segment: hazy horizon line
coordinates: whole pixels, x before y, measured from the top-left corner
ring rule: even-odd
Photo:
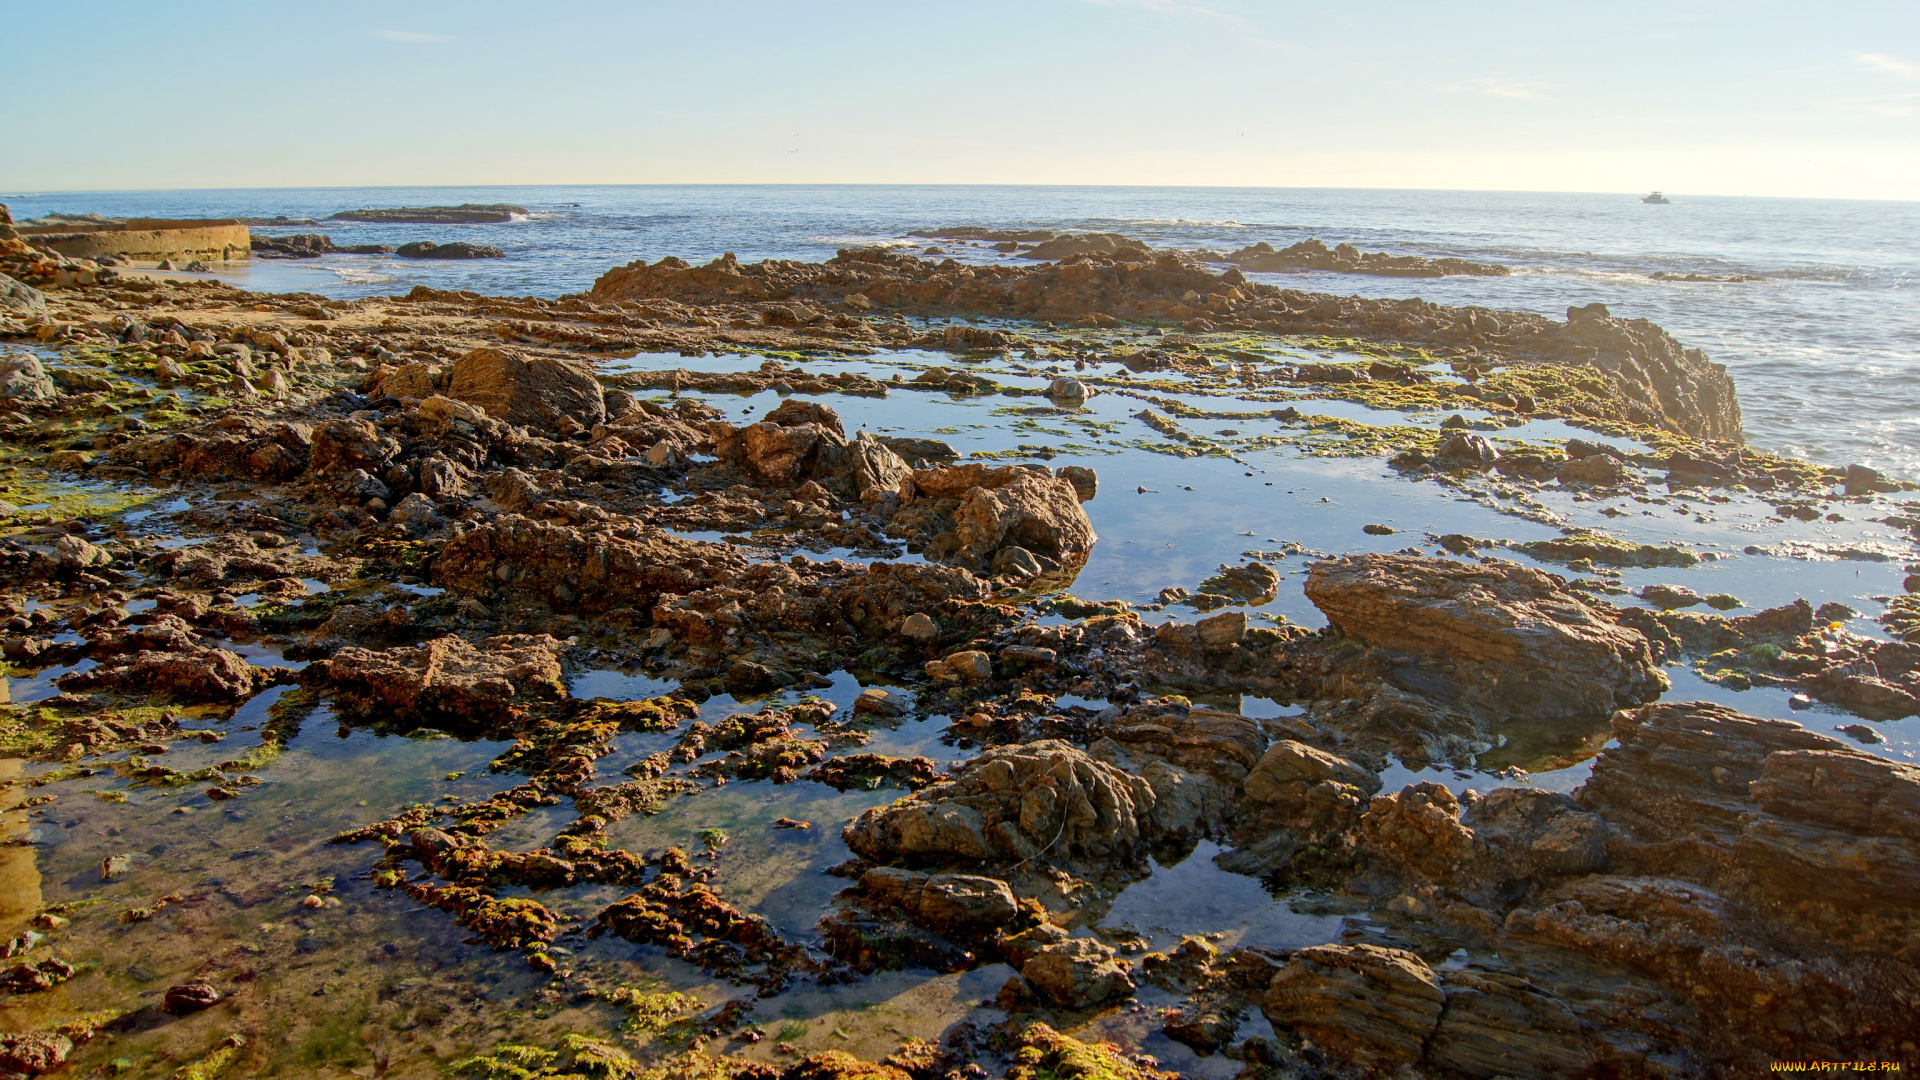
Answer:
[[[1615,191],[1553,188],[1534,189],[1305,185],[953,182],[817,181],[684,181],[676,182],[579,182],[426,184],[288,185],[237,187],[121,187],[0,192],[0,204],[10,199],[137,193],[280,191],[346,191],[372,189],[403,190],[470,190],[516,188],[714,188],[735,187],[774,188],[1003,188],[1062,189],[1085,188],[1152,190],[1404,192],[1445,192],[1450,193],[1631,196],[1647,190],[1688,198],[1894,203],[1920,204],[1920,199],[1790,195],[1762,195],[1680,191],[1654,188]]]

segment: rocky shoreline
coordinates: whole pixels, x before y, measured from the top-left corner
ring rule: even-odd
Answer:
[[[122,277],[41,290],[8,282],[0,315],[4,648],[17,692],[0,732],[18,766],[3,799],[39,885],[10,901],[0,1073],[43,1075],[135,1057],[153,1074],[415,1075],[802,1078],[1736,1077],[1778,1060],[1916,1060],[1920,1010],[1920,768],[1881,751],[1920,710],[1920,677],[1909,484],[1746,448],[1727,371],[1649,323],[1577,307],[1566,318],[1302,293],[1124,245],[1014,268],[855,250],[824,263],[636,262],[559,301],[435,291],[351,301]],[[1102,592],[1114,502],[1158,494],[1114,470],[1137,459],[1237,478],[1245,502],[1281,505],[1268,480],[1366,462],[1371,503],[1347,550],[1254,549],[1148,602]],[[1261,884],[1320,936],[1247,943],[1169,910],[1156,930],[1109,919],[1138,887],[1181,869]],[[1697,574],[1737,555],[1870,570],[1889,594],[1877,624],[1818,594],[1750,608]],[[1785,691],[1848,737],[1675,695],[1680,684]],[[1480,529],[1394,536],[1387,504],[1407,492]],[[1692,545],[1629,530],[1623,506],[1698,524]],[[967,452],[962,421],[991,409],[1016,448]],[[1552,748],[1497,772],[1488,763],[1530,740]],[[1712,514],[1756,523],[1709,534]]]

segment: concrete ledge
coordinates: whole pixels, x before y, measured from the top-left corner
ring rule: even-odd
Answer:
[[[90,258],[102,255],[120,255],[144,259],[168,259],[185,256],[224,260],[249,258],[251,247],[250,228],[231,219],[199,220],[133,219],[119,224],[89,225],[52,225],[17,228],[22,239],[73,258]]]

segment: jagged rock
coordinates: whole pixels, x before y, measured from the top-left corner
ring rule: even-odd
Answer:
[[[103,660],[98,666],[62,676],[55,683],[64,691],[108,690],[117,692],[161,696],[196,702],[238,702],[250,697],[270,677],[265,672],[248,664],[237,653],[185,643],[169,651],[151,650],[134,651]]]
[[[357,469],[372,473],[382,470],[401,450],[400,442],[382,434],[367,420],[343,419],[324,423],[313,429],[309,465],[312,472],[346,473]]]
[[[1164,760],[1191,772],[1209,774],[1237,786],[1260,761],[1267,740],[1258,722],[1234,713],[1189,706],[1179,699],[1157,699],[1127,708],[1120,715],[1101,724],[1099,733],[1135,754],[1144,754]]]
[[[1367,807],[1367,799],[1382,786],[1376,774],[1345,759],[1295,740],[1282,739],[1269,748],[1243,782],[1247,799],[1271,807],[1293,827],[1306,831],[1344,830],[1355,826]]]
[[[1920,954],[1920,923],[1907,900],[1920,886],[1920,768],[1868,754],[1787,721],[1752,718],[1718,705],[1691,703],[1653,705],[1615,717],[1619,745],[1603,752],[1576,798],[1604,815],[1620,838],[1611,847],[1626,869],[1696,878],[1795,918],[1821,937]],[[1845,890],[1828,887],[1839,876],[1848,881]]]
[[[0,310],[9,310],[17,312],[35,312],[44,311],[46,306],[43,294],[37,289],[4,274],[0,274]]]
[[[1362,847],[1386,864],[1412,874],[1444,880],[1474,855],[1475,833],[1461,822],[1461,803],[1445,785],[1421,780],[1397,793],[1376,795],[1360,820]]]
[[[271,422],[244,415],[228,415],[186,432],[143,435],[113,449],[113,461],[137,467],[153,475],[191,476],[197,479],[256,479],[277,483],[292,479],[306,470],[313,441],[313,426],[303,423]]]
[[[1439,979],[1424,961],[1411,952],[1365,944],[1317,946],[1301,949],[1274,977],[1262,1001],[1263,1013],[1276,1027],[1300,1031],[1329,1052],[1362,1065],[1389,1067],[1417,1062],[1422,1057],[1426,1041],[1438,1025],[1446,998]]]
[[[1528,880],[1544,875],[1571,875],[1600,872],[1606,867],[1608,830],[1605,820],[1584,808],[1567,795],[1535,788],[1499,788],[1476,801],[1462,814],[1462,821],[1506,878]]]
[[[446,636],[422,644],[379,651],[344,648],[328,660],[316,661],[303,672],[303,681],[328,689],[336,703],[353,712],[410,727],[434,721],[450,721],[485,727],[506,721],[515,705],[532,699],[565,697],[558,657],[566,645],[546,635],[504,635],[486,639],[477,646],[458,637]]]
[[[714,585],[746,569],[747,561],[727,546],[686,540],[655,529],[566,526],[509,516],[471,530],[447,542],[433,565],[435,582],[463,595],[506,594],[564,606],[570,610],[597,612],[623,607],[646,611],[664,596],[685,594]]]
[[[900,908],[919,925],[939,932],[966,935],[991,934],[997,929],[1012,929],[1023,920],[1024,914],[1006,882],[992,877],[946,873],[930,874],[891,867],[882,867],[867,871],[861,878],[861,888],[874,900]]]
[[[1038,950],[1020,969],[1021,976],[1056,1005],[1070,1009],[1084,1009],[1130,995],[1136,989],[1128,965],[1117,957],[1116,949],[1090,938],[1071,938]]]
[[[1693,606],[1704,602],[1706,597],[1684,586],[1657,584],[1644,587],[1639,594],[1641,598],[1664,610],[1683,608]]]
[[[60,388],[54,384],[53,378],[40,363],[40,358],[31,353],[21,352],[0,356],[0,399],[12,401],[43,401],[60,396]]]
[[[1441,973],[1446,1005],[1426,1049],[1426,1062],[1473,1077],[1510,1077],[1516,1080],[1542,1080],[1579,1075],[1592,1066],[1595,1058],[1580,1019],[1566,1003],[1521,976],[1464,969]]]
[[[0,1035],[0,1075],[32,1077],[53,1072],[63,1067],[74,1048],[73,1041],[64,1035],[48,1032],[31,1032],[27,1033]]]
[[[1429,695],[1497,715],[1547,718],[1600,716],[1647,701],[1667,688],[1665,676],[1654,666],[1649,642],[1641,632],[1621,625],[1612,609],[1583,600],[1550,575],[1502,560],[1466,565],[1453,560],[1391,554],[1360,554],[1311,564],[1305,592],[1341,634],[1379,648],[1411,655],[1439,665]]]
[[[1069,465],[1060,467],[1055,472],[1056,476],[1072,485],[1080,502],[1090,501],[1096,497],[1098,488],[1097,475],[1094,470],[1085,466]]]
[[[843,481],[854,494],[874,487],[895,492],[911,470],[903,459],[878,438],[863,430],[847,441],[837,412],[822,403],[789,398],[759,422],[736,430],[724,424],[714,450],[722,461],[740,468],[763,481],[780,486],[793,486],[808,481]]]
[[[555,430],[564,419],[588,429],[606,419],[602,388],[590,369],[579,364],[546,357],[527,357],[513,350],[485,347],[467,353],[453,363],[444,395],[483,408],[488,416],[543,431]]]
[[[843,835],[854,852],[875,862],[942,865],[952,863],[1008,863],[1037,859],[1064,864],[1084,861],[1105,867],[1133,859],[1155,830],[1153,786],[1060,741],[1045,740],[1023,745],[994,748],[965,763],[951,778],[889,805],[868,810],[844,829]]]
[[[976,485],[967,489],[953,515],[960,555],[969,559],[987,560],[1004,547],[1016,546],[1060,560],[1083,560],[1097,539],[1073,483],[1037,471],[1011,470],[989,478],[995,486]],[[914,473],[914,483],[920,487],[922,473]]]
[[[1501,458],[1500,452],[1483,436],[1471,433],[1461,433],[1453,436],[1439,446],[1435,452],[1435,460],[1448,465],[1473,469],[1482,469],[1490,467]]]

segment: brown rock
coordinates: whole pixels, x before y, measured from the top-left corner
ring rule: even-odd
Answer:
[[[1021,975],[1035,988],[1057,1005],[1071,1009],[1084,1009],[1130,995],[1136,987],[1127,964],[1119,959],[1113,948],[1091,938],[1072,938],[1040,949],[1020,969]]]
[[[1305,592],[1341,633],[1367,644],[1440,663],[1458,701],[1497,715],[1528,715],[1542,718],[1596,716],[1646,701],[1666,689],[1666,679],[1653,664],[1648,640],[1638,631],[1620,625],[1611,609],[1584,600],[1550,575],[1501,560],[1471,565],[1447,559],[1387,554],[1359,554],[1312,564]]]
[[[844,829],[843,836],[857,854],[879,863],[935,864],[1009,862],[1038,859],[1064,864],[1082,860],[1105,865],[1134,858],[1155,830],[1156,795],[1151,785],[1060,741],[1045,740],[1023,745],[994,748],[967,762],[952,778],[888,805],[868,810]]]
[[[12,1075],[28,1077],[38,1076],[53,1072],[65,1064],[74,1047],[72,1040],[63,1035],[47,1032],[0,1035],[0,1075]]]
[[[190,983],[170,987],[165,994],[163,1006],[166,1012],[176,1016],[183,1016],[209,1008],[221,1001],[221,994],[212,986],[205,983]]]
[[[602,388],[590,369],[579,364],[546,357],[527,357],[513,350],[485,347],[467,353],[452,364],[445,396],[480,407],[491,417],[543,431],[554,430],[566,418],[586,429],[606,419]]]
[[[1422,780],[1397,793],[1374,796],[1361,821],[1362,846],[1378,859],[1407,873],[1444,879],[1474,854],[1474,832],[1460,821],[1461,805],[1445,785]]]
[[[1422,1058],[1425,1042],[1439,1024],[1446,997],[1438,977],[1415,953],[1365,944],[1316,946],[1300,950],[1274,977],[1262,1002],[1264,1014],[1277,1027],[1298,1030],[1335,1055],[1364,1065],[1389,1066],[1413,1063]]]
[[[313,663],[302,676],[307,682],[329,688],[336,703],[355,713],[374,715],[409,727],[439,719],[486,726],[507,720],[514,705],[532,699],[565,696],[558,656],[567,646],[546,635],[505,635],[486,639],[478,646],[450,635],[415,646],[376,651],[354,648],[342,649],[330,659]]]

